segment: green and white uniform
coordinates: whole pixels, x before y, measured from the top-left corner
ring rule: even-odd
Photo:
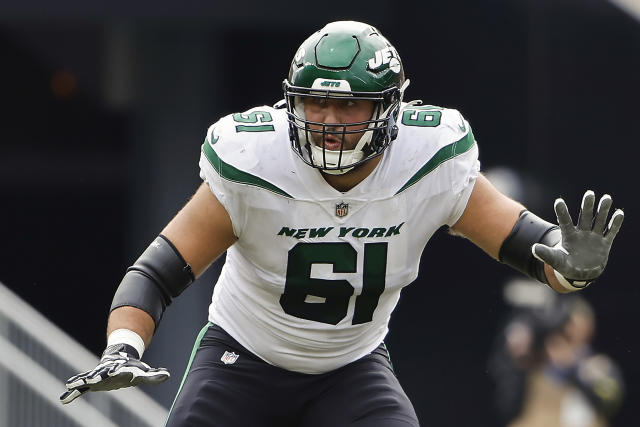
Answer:
[[[208,319],[220,326],[241,344],[266,362],[285,369],[305,373],[321,373],[335,369],[358,359],[374,350],[387,334],[390,315],[398,301],[401,289],[417,278],[421,253],[433,233],[443,225],[453,225],[465,208],[479,170],[478,149],[469,125],[456,110],[403,104],[398,120],[399,136],[383,154],[382,160],[368,177],[349,191],[343,193],[330,186],[318,170],[305,164],[291,148],[286,111],[265,106],[225,117],[209,128],[200,159],[201,176],[229,213],[238,241],[228,250],[226,261],[214,290]]]

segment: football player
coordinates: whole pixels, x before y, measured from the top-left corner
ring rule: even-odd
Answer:
[[[199,170],[204,183],[126,273],[114,297],[108,323],[108,345],[97,368],[70,378],[61,399],[64,404],[89,391],[115,389],[147,382],[162,382],[170,374],[163,368],[152,368],[140,360],[168,304],[226,250],[226,261],[214,290],[207,323],[200,333],[168,419],[167,426],[418,426],[415,411],[395,376],[384,341],[390,316],[399,299],[401,290],[417,277],[421,252],[434,232],[444,225],[472,241],[491,256],[563,293],[582,289],[598,277],[605,267],[611,245],[623,221],[623,212],[617,209],[607,223],[612,198],[604,194],[594,211],[595,195],[591,190],[584,194],[578,224],[574,225],[563,200],[554,202],[559,226],[544,221],[498,191],[479,172],[478,148],[469,123],[455,110],[403,100],[408,84],[398,52],[376,28],[360,22],[332,22],[306,39],[294,54],[287,80],[283,81],[284,100],[272,107],[262,106],[224,117],[209,128],[202,149]]]

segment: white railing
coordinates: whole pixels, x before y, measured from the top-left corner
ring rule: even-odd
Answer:
[[[631,16],[640,21],[640,2],[637,0],[609,0],[614,4],[626,12]]]
[[[169,412],[139,389],[132,388],[109,392],[89,393],[66,405],[59,403],[59,395],[65,390],[64,381],[73,374],[93,368],[98,362],[98,358],[11,291],[0,282],[0,427],[64,427],[68,426],[115,427],[131,427],[162,426]]]

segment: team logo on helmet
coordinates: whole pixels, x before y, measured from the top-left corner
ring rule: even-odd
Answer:
[[[337,80],[321,78],[318,78],[313,81],[312,89],[317,89],[325,91],[327,90],[349,92],[347,91],[351,91],[350,83],[346,80]]]
[[[373,71],[377,70],[384,65],[388,64],[390,69],[395,73],[400,73],[401,69],[401,65],[398,59],[398,54],[394,48],[390,46],[384,48],[376,51],[373,58],[369,59],[368,64],[368,68]]]
[[[335,210],[336,216],[341,217],[345,217],[348,213],[349,207],[348,203],[342,202],[335,204]]]
[[[301,64],[302,62],[302,60],[306,54],[306,51],[302,46],[297,52],[294,58],[295,63],[297,64]]]

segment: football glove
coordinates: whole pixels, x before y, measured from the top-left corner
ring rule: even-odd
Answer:
[[[612,203],[611,197],[606,194],[600,199],[594,219],[594,208],[595,196],[593,191],[587,190],[583,197],[577,225],[574,225],[566,204],[563,199],[556,199],[554,206],[561,232],[561,241],[553,247],[538,243],[532,246],[533,256],[554,268],[556,276],[562,285],[569,290],[576,290],[587,286],[602,274],[607,263],[609,254],[613,241],[620,229],[625,215],[622,210],[616,209],[607,225],[607,219]]]
[[[67,390],[59,397],[62,403],[67,404],[88,391],[103,391],[114,390],[126,387],[136,386],[143,383],[157,384],[166,380],[171,376],[166,368],[153,368],[139,360],[138,352],[133,346],[126,344],[114,344],[106,348],[98,365],[93,369],[73,376],[66,381]]]

